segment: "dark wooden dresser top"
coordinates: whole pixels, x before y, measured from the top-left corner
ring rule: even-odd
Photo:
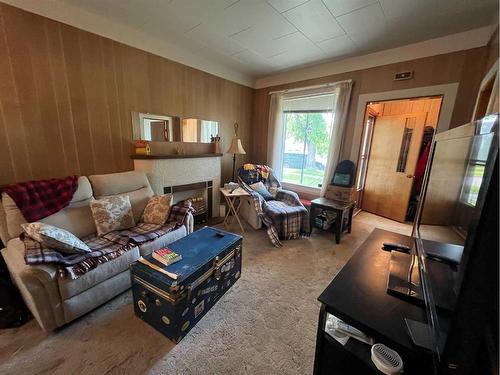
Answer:
[[[387,282],[391,253],[381,250],[383,242],[395,242],[412,246],[413,242],[412,237],[398,234],[379,229],[375,229],[358,249],[345,266],[317,299],[325,305],[328,312],[361,330],[396,350],[414,352],[416,348],[412,343],[405,324],[404,317],[420,321],[426,321],[425,309],[396,297],[387,294]]]

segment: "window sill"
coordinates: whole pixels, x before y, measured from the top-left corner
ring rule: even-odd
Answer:
[[[322,189],[318,188],[310,187],[302,185],[294,184],[290,183],[282,182],[282,186],[284,189],[293,191],[297,193],[301,193],[315,195],[319,196]]]

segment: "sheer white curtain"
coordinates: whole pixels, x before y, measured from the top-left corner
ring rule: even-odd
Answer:
[[[268,128],[267,159],[267,164],[273,169],[273,173],[280,182],[282,178],[282,167],[284,134],[283,121],[282,122],[283,114],[283,92],[277,92],[270,95],[269,119]]]
[[[333,87],[336,90],[334,110],[333,125],[329,149],[327,158],[327,162],[320,195],[324,196],[328,184],[330,183],[337,165],[340,160],[344,141],[344,136],[347,120],[347,116],[352,88],[352,80],[336,83]]]

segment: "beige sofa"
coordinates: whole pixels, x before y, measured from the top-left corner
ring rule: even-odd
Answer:
[[[130,287],[129,265],[143,255],[149,254],[152,250],[166,245],[193,232],[193,218],[190,213],[185,225],[155,240],[130,250],[118,258],[103,264],[75,280],[58,277],[57,267],[50,265],[26,266],[24,258],[24,246],[19,237],[21,230],[20,224],[26,222],[22,214],[10,197],[4,193],[0,205],[0,235],[6,248],[1,251],[12,277],[18,287],[29,309],[44,331],[51,331],[79,317],[121,293]],[[115,195],[127,194],[130,198],[135,219],[139,221],[148,199],[154,194],[144,172],[128,172],[80,177],[78,188],[68,206],[62,210],[39,221],[68,230],[81,238],[96,232],[89,205],[91,199]]]

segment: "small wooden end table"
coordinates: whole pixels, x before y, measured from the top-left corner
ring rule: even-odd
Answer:
[[[226,228],[229,228],[233,224],[235,217],[243,233],[245,232],[244,228],[241,222],[238,214],[240,209],[241,204],[241,200],[240,198],[245,196],[249,196],[250,194],[240,189],[236,192],[232,192],[228,189],[220,188],[220,191],[224,197],[228,206],[228,210],[225,216],[223,223]]]
[[[315,210],[318,209],[335,212],[337,216],[333,225],[333,231],[335,235],[336,243],[340,243],[341,235],[344,231],[351,233],[353,211],[355,206],[355,201],[349,202],[342,202],[320,197],[311,201],[310,218],[310,232],[312,232],[315,215]],[[344,226],[344,220],[347,214],[347,222]]]

